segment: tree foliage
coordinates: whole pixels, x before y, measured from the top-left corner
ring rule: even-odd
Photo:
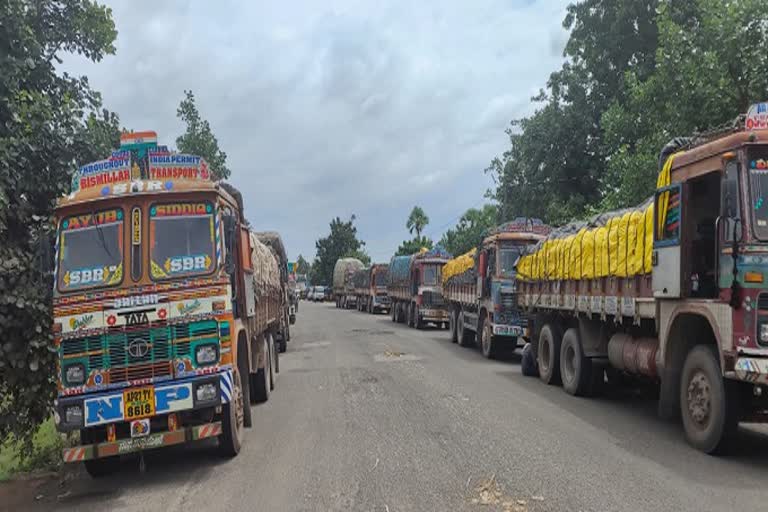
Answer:
[[[416,232],[415,239],[420,239],[424,228],[429,224],[429,218],[421,207],[417,206],[414,206],[407,219],[406,226],[410,234]]]
[[[117,115],[102,109],[100,95],[89,88],[88,79],[57,73],[55,68],[62,52],[78,53],[95,62],[114,52],[115,29],[110,9],[86,0],[42,0],[35,2],[7,0],[0,11],[0,46],[4,52],[0,60],[0,438],[11,433],[28,438],[37,424],[48,416],[54,395],[55,355],[51,333],[51,279],[43,270],[52,259],[50,247],[47,243],[53,228],[51,217],[56,198],[67,191],[75,165],[102,158],[118,145],[119,135]]]
[[[493,160],[487,171],[493,174],[497,184],[494,197],[500,202],[500,218],[514,218],[518,216],[537,217],[552,223],[558,223],[582,214],[602,198],[607,155],[602,145],[600,119],[610,103],[623,100],[624,72],[632,68],[639,76],[646,77],[653,70],[657,36],[655,17],[658,0],[587,0],[569,5],[563,26],[571,32],[564,51],[566,60],[561,69],[551,74],[545,89],[532,100],[540,106],[532,116],[512,121],[507,132],[511,146],[501,157]]]
[[[471,208],[464,213],[455,227],[446,231],[440,241],[440,245],[444,247],[449,253],[456,256],[464,253],[475,247],[481,242],[485,232],[498,224],[498,210],[496,206],[491,204],[485,204],[482,209]]]
[[[764,50],[768,41],[768,25],[761,13],[767,12],[768,0],[690,0],[584,0],[570,5],[563,26],[571,32],[563,54],[567,58],[561,69],[552,74],[545,89],[534,100],[539,107],[531,117],[514,120],[507,131],[511,147],[488,167],[497,182],[494,197],[500,202],[500,218],[523,216],[538,217],[555,224],[601,209],[635,205],[650,195],[654,189],[659,151],[672,137],[690,135],[724,124],[746,110],[750,103],[768,98],[768,56]]]
[[[406,255],[411,255],[419,251],[423,248],[429,249],[433,249],[433,243],[431,239],[421,236],[423,237],[416,237],[410,240],[406,240],[401,243],[396,251],[395,256]]]
[[[311,280],[313,284],[328,286],[332,284],[333,270],[337,260],[344,257],[356,257],[365,263],[370,263],[370,258],[362,251],[365,243],[357,238],[357,229],[354,225],[354,214],[348,221],[342,221],[338,216],[330,221],[330,232],[328,236],[316,240],[316,257],[312,265]]]
[[[295,269],[296,274],[305,274],[309,273],[310,269],[310,265],[308,261],[300,254],[297,258],[296,262]]]
[[[226,164],[227,156],[219,147],[217,139],[211,129],[209,122],[202,118],[198,110],[193,92],[184,90],[185,98],[180,102],[176,116],[186,124],[186,132],[176,139],[176,144],[179,152],[201,156],[208,162],[212,175],[219,180],[227,179],[231,173]]]
[[[725,3],[718,0],[699,0],[688,3],[661,3],[657,18],[659,42],[654,73],[647,77],[640,76],[631,69],[625,75],[627,92],[625,101],[613,103],[602,116],[605,143],[612,157],[607,167],[607,181],[617,186],[606,191],[606,206],[615,207],[632,205],[651,195],[654,190],[659,149],[673,137],[700,133],[732,121],[739,114],[745,112],[750,104],[768,98],[768,55],[765,51],[768,41],[768,24],[763,16],[754,16],[758,12],[767,12],[768,0],[743,0]]]

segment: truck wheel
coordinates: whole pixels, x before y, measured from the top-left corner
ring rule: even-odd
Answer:
[[[243,396],[243,380],[240,376],[239,372],[235,372],[233,382],[232,398],[228,403],[223,405],[222,416],[222,433],[219,437],[219,450],[221,454],[227,457],[234,457],[238,455],[241,447],[241,439],[244,427],[244,414],[247,409],[250,413],[250,406],[245,400]]]
[[[559,372],[560,362],[559,363],[561,347],[562,336],[558,327],[552,324],[546,324],[541,330],[539,338],[538,355],[538,359],[539,375],[542,381],[551,385],[555,385],[560,383],[560,376]]]
[[[539,376],[538,369],[536,363],[536,359],[533,351],[533,347],[531,343],[527,343],[524,347],[522,352],[521,367],[521,371],[523,376],[531,377],[535,377]]]
[[[707,346],[696,346],[687,355],[682,372],[680,390],[681,413],[687,441],[697,449],[706,453],[714,453],[723,449],[727,441],[737,430],[739,417],[738,396],[738,383],[727,381],[722,377],[716,351]]]
[[[562,379],[563,389],[569,394],[576,396],[585,396],[589,394],[590,390],[592,367],[591,360],[585,357],[580,343],[578,330],[575,328],[570,328],[563,334],[560,356],[560,374]]]
[[[468,347],[474,344],[475,340],[475,333],[466,327],[465,325],[463,312],[461,312],[458,317],[458,341],[460,346],[464,347]]]
[[[397,309],[394,303],[392,304],[391,305],[391,309],[390,313],[392,321],[396,323],[396,309]]]
[[[408,327],[411,327],[411,311],[410,302],[409,304],[405,306],[406,311],[405,312],[405,322]]]
[[[498,343],[494,342],[494,338],[490,324],[487,320],[481,321],[480,334],[482,355],[489,359],[495,359],[498,357],[499,353]]]
[[[272,363],[268,347],[265,341],[264,351],[266,360],[264,368],[260,368],[255,375],[250,375],[253,383],[253,393],[255,402],[262,403],[268,401],[270,394],[270,378],[269,371]]]
[[[458,320],[458,311],[459,310],[455,309],[450,311],[450,315],[449,319],[451,338],[452,343],[457,343],[458,341],[457,318]]]

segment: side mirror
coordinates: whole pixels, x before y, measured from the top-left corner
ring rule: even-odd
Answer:
[[[725,174],[725,178],[723,182],[723,209],[725,216],[725,240],[731,242],[735,242],[741,239],[741,226],[739,202],[739,189],[738,185],[739,163],[735,161],[731,161],[726,165]]]
[[[37,251],[39,262],[39,270],[41,278],[44,279],[52,274],[56,263],[54,260],[54,235],[51,233],[46,231],[40,233],[37,242]]]

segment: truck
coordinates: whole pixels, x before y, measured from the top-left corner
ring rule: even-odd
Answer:
[[[278,232],[271,231],[254,232],[260,242],[269,247],[278,263],[280,270],[280,284],[283,308],[281,318],[276,331],[276,341],[279,352],[283,353],[287,351],[287,343],[291,340],[290,329],[290,325],[294,325],[296,318],[296,305],[295,296],[289,280],[288,263],[286,249]]]
[[[277,258],[249,229],[244,214],[242,197],[233,187],[212,180],[208,164],[199,156],[174,153],[157,144],[156,132],[123,133],[120,148],[103,160],[80,166],[73,175],[71,192],[57,201],[52,333],[57,353],[54,419],[59,432],[79,432],[79,443],[62,451],[65,463],[83,462],[93,478],[118,470],[120,455],[138,452],[143,466],[143,451],[209,438],[217,438],[219,451],[231,458],[239,453],[245,428],[252,426],[252,403],[268,401],[279,369],[275,342],[286,307]]]
[[[364,268],[363,262],[356,258],[342,258],[337,260],[334,267],[332,288],[333,296],[337,308],[349,309],[357,307],[357,297],[354,286],[353,279],[355,272]]]
[[[483,355],[488,358],[495,358],[525,345],[528,335],[528,321],[517,300],[517,288],[515,280],[515,264],[525,249],[545,238],[549,228],[539,219],[518,218],[489,231],[478,246],[445,264],[442,271],[443,293],[449,305],[450,334],[452,342],[465,346],[479,344]]]
[[[358,311],[362,311],[374,314],[377,312],[387,312],[390,308],[390,302],[387,290],[389,264],[375,264],[370,267],[359,270],[354,274],[353,281],[357,298],[357,305]]]
[[[660,417],[681,419],[687,443],[706,454],[726,450],[741,421],[765,423],[768,418],[768,208],[761,189],[765,185],[768,191],[768,102],[755,105],[731,127],[690,138],[673,140],[661,150],[656,190],[650,199],[636,208],[599,215],[586,222],[574,222],[554,231],[517,263],[518,300],[533,319],[533,342],[523,350],[523,374],[536,375],[547,384],[560,384],[571,395],[591,395],[605,386],[619,386],[640,378],[656,384]]]
[[[442,247],[438,246],[430,250],[424,249],[412,255],[393,256],[389,265],[387,290],[391,303],[391,316],[393,322],[404,323],[410,327],[421,329],[431,322],[442,328],[447,328],[449,321],[448,306],[443,296],[441,274],[442,268],[452,257]]]

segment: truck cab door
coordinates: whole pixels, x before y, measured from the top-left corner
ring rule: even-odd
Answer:
[[[652,257],[652,285],[654,297],[663,298],[681,298],[682,259],[681,240],[683,231],[683,188],[681,184],[673,184],[656,190],[654,198],[654,241]]]

